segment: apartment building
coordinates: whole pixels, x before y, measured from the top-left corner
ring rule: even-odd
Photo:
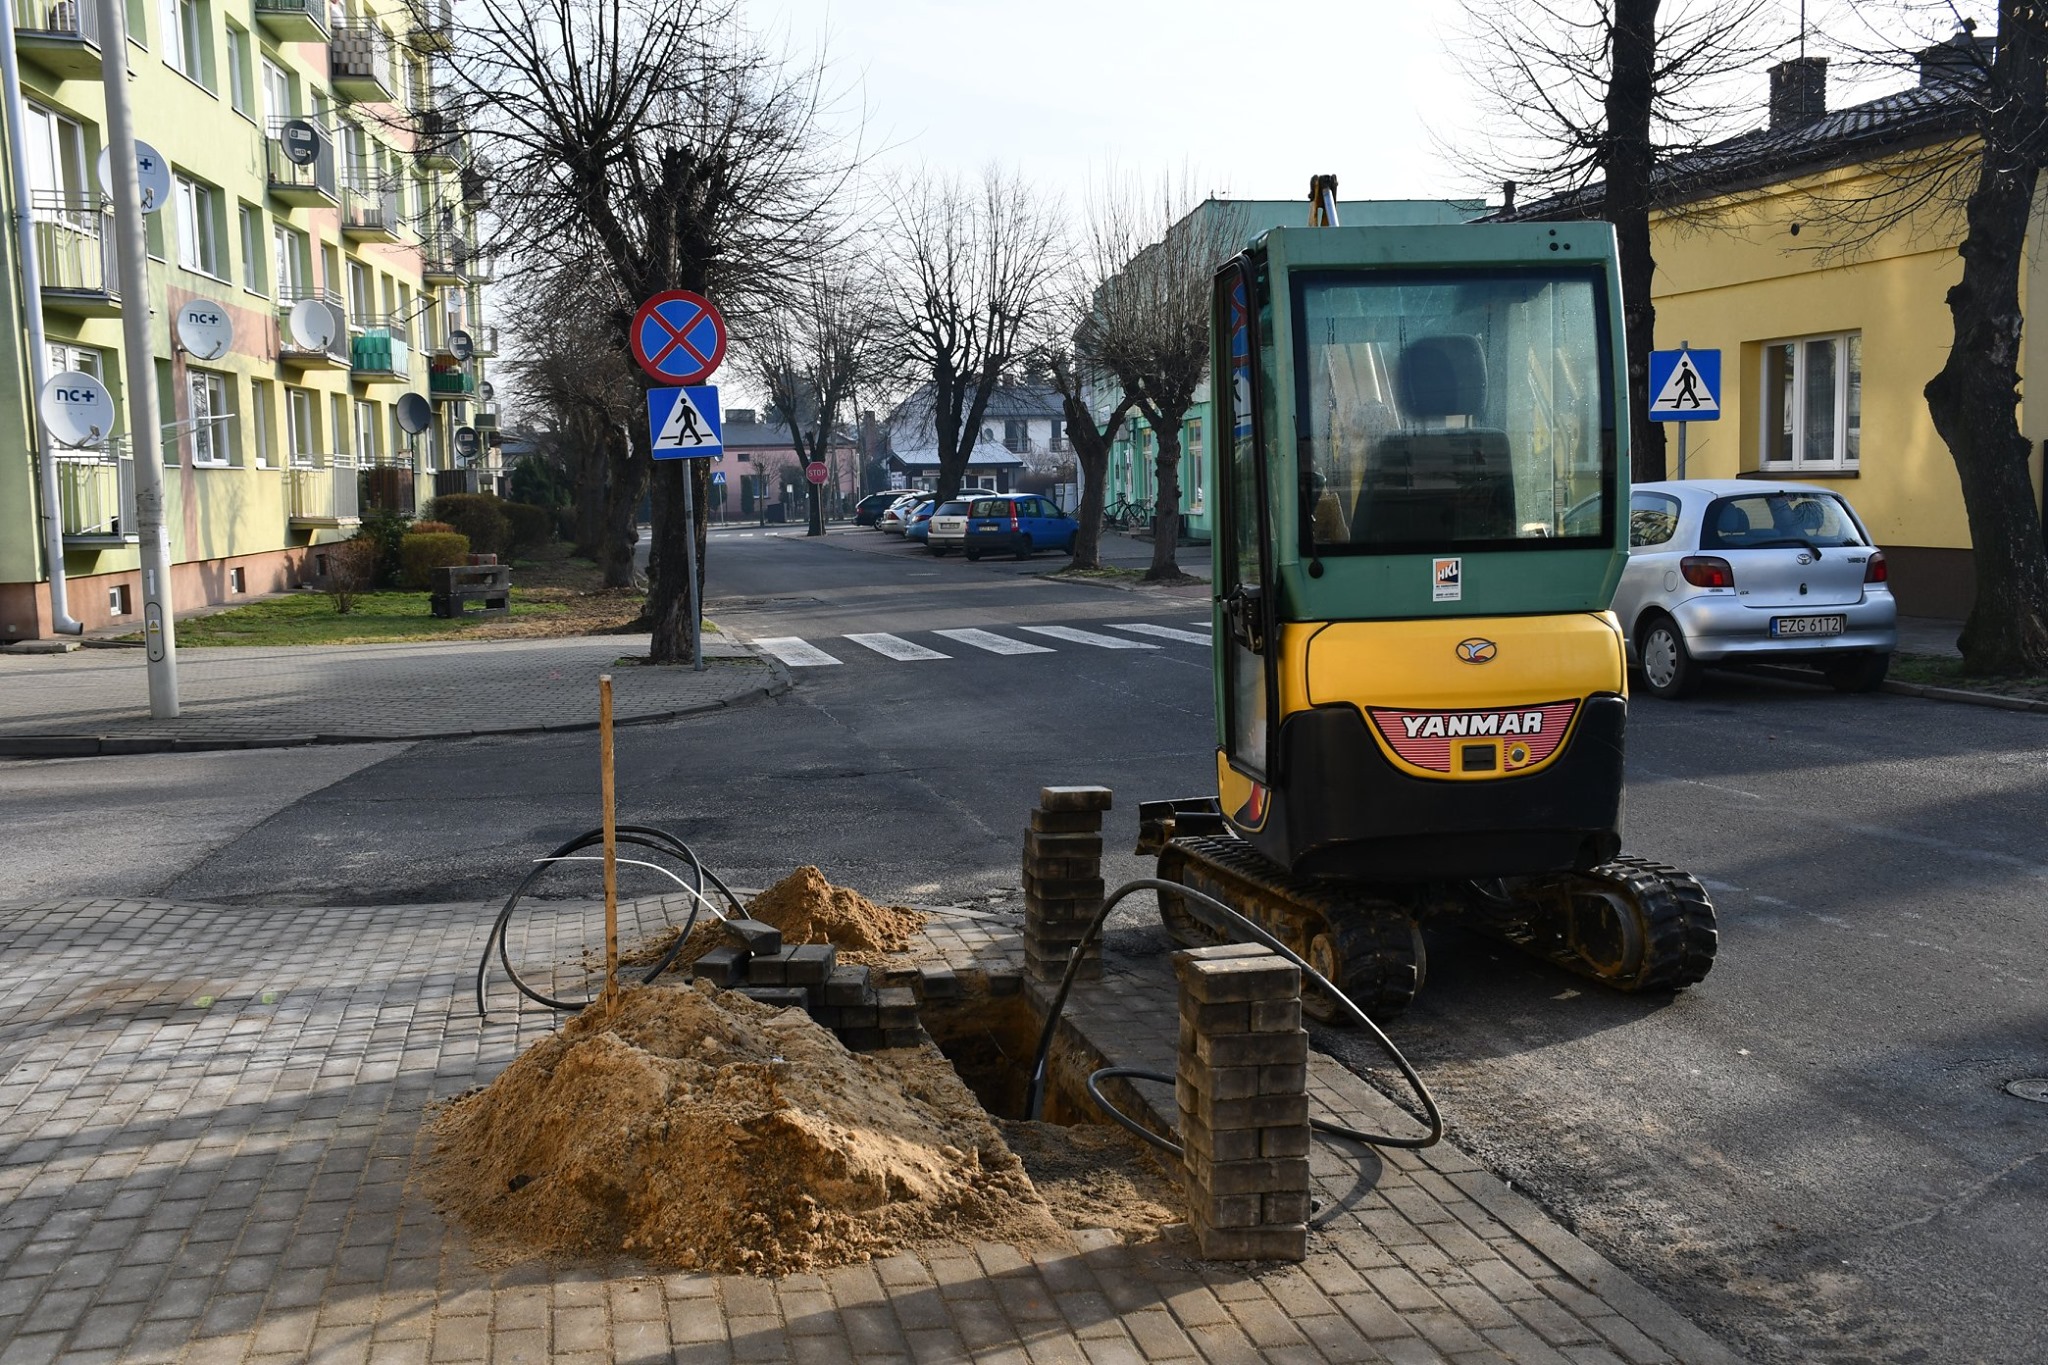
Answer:
[[[123,622],[141,608],[121,318],[132,307],[150,309],[176,605],[181,609],[297,586],[319,575],[319,546],[347,537],[373,508],[410,513],[436,493],[494,487],[501,473],[487,365],[497,338],[482,309],[493,261],[477,244],[488,184],[436,69],[452,45],[446,0],[126,0],[131,105],[137,135],[170,164],[172,193],[147,220],[147,279],[121,280],[98,162],[106,143],[98,0],[0,0],[11,7],[25,106],[4,128],[25,150],[26,183],[4,183],[8,214],[25,199],[33,221],[30,241],[10,233],[0,292],[0,641],[50,635],[49,570],[38,518],[43,502],[26,309],[39,309],[47,341],[43,374],[76,369],[102,378],[121,414],[105,446],[56,452],[69,611],[90,629]],[[231,323],[232,342],[209,359],[183,349],[174,318],[193,304]],[[399,415],[405,394],[427,398],[432,418],[415,431]],[[40,298],[24,298],[22,251],[40,266]]]

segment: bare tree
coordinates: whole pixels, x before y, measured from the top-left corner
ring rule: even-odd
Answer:
[[[1103,272],[1087,316],[1076,333],[1076,355],[1113,378],[1123,400],[1143,416],[1156,440],[1153,558],[1146,575],[1148,582],[1181,579],[1176,554],[1180,520],[1182,428],[1208,372],[1211,300],[1215,273],[1248,236],[1248,221],[1240,208],[1218,198],[1197,202],[1187,189],[1164,178],[1153,190],[1111,190],[1091,213],[1090,254]]]
[[[1062,261],[1062,234],[1058,214],[1016,175],[991,165],[977,186],[929,171],[897,184],[891,196],[890,292],[893,304],[887,345],[903,378],[927,393],[939,460],[937,495],[942,501],[958,494],[991,397],[1014,362],[1028,350],[1034,317],[1041,317]]]
[[[465,8],[453,71],[503,184],[497,202],[504,236],[533,260],[587,253],[602,264],[606,292],[621,300],[611,347],[626,352],[626,305],[675,288],[703,293],[742,328],[782,300],[788,283],[837,236],[847,206],[843,194],[859,156],[830,137],[823,67],[770,50],[738,24],[732,0],[606,0],[479,0]],[[681,572],[693,537],[701,567],[707,525],[708,461],[663,461],[652,472],[654,538],[647,617],[654,663],[684,660],[702,586]],[[686,478],[696,496],[696,516],[681,516]],[[633,446],[645,450],[650,434],[638,421],[630,424]]]
[[[527,271],[506,309],[505,322],[525,343],[508,365],[524,408],[543,419],[560,436],[576,495],[578,519],[577,551],[599,561],[607,587],[629,587],[634,580],[634,511],[648,480],[647,461],[625,434],[638,418],[642,390],[631,362],[613,344],[619,300],[606,294],[602,276],[588,259],[574,259]]]
[[[878,291],[843,260],[825,258],[815,264],[801,294],[765,319],[750,341],[756,375],[765,390],[770,408],[788,426],[799,461],[827,463],[842,416],[850,410],[856,393],[875,377],[882,320],[872,301]],[[809,483],[809,535],[824,535],[823,488]]]
[[[1764,50],[1763,27],[1776,8],[1769,0],[1465,0],[1470,29],[1459,47],[1461,65],[1489,109],[1490,144],[1479,157],[1484,171],[1552,201],[1533,216],[1578,217],[1593,214],[1614,224],[1619,246],[1635,479],[1649,481],[1667,476],[1663,426],[1649,418],[1648,363],[1654,340],[1650,219],[1658,204],[1657,166],[1725,132],[1729,102],[1722,94],[1728,79],[1752,67]]]
[[[1084,570],[1101,569],[1100,544],[1110,450],[1135,404],[1132,395],[1121,393],[1105,418],[1098,419],[1091,403],[1093,386],[1091,373],[1078,362],[1070,345],[1046,344],[1040,353],[1052,388],[1060,396],[1065,427],[1081,471],[1082,502],[1077,510],[1078,527],[1069,567]]]

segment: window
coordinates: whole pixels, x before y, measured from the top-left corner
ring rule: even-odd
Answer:
[[[287,410],[289,451],[292,465],[302,467],[311,465],[317,448],[316,412],[313,395],[307,390],[287,387],[285,391]]]
[[[196,466],[222,467],[229,464],[234,432],[227,397],[227,385],[224,376],[192,370],[188,375],[190,402],[187,420],[189,426],[192,463]]]
[[[231,21],[226,24],[228,64],[228,83],[232,108],[245,116],[254,118],[255,104],[253,60],[254,45],[249,32]]]
[[[1860,332],[1773,342],[1763,348],[1763,401],[1760,466],[1769,469],[1854,471],[1860,464]]]
[[[1182,500],[1191,513],[1201,513],[1205,506],[1205,486],[1203,424],[1199,418],[1188,423],[1183,436],[1183,464],[1187,472]]]
[[[347,265],[348,287],[347,297],[352,320],[357,327],[368,326],[375,312],[375,297],[373,291],[373,279],[367,268],[358,262],[350,261]]]
[[[167,64],[208,90],[214,89],[213,70],[214,58],[210,29],[210,7],[206,0],[162,0],[161,15],[164,33],[164,58]]]
[[[1029,450],[1029,421],[1021,419],[1006,419],[1005,424],[1004,447],[1013,453],[1019,453]]]
[[[273,224],[273,263],[278,294],[280,300],[295,300],[309,295],[309,245],[305,235],[280,224]]]
[[[24,118],[27,177],[33,200],[43,195],[81,196],[87,193],[83,130],[78,122],[27,103]]]
[[[332,437],[334,451],[340,455],[347,455],[350,450],[347,411],[348,400],[340,395],[330,395],[329,429]]]
[[[262,63],[262,88],[266,129],[274,128],[278,122],[296,116],[296,106],[291,80],[285,71],[266,58]]]
[[[251,387],[251,410],[253,437],[253,462],[256,468],[276,468],[274,425],[276,412],[273,382],[266,380],[253,380]]]
[[[219,189],[180,177],[174,182],[174,196],[178,216],[179,262],[182,267],[219,278],[227,276],[227,265],[222,244],[222,197]]]
[[[98,351],[58,342],[47,345],[51,374],[67,371],[77,371],[100,377],[104,376],[102,354]]]
[[[268,295],[269,287],[266,275],[263,236],[263,212],[252,205],[243,202],[239,208],[243,265],[243,286],[250,292],[260,295]]]
[[[359,463],[366,465],[373,463],[379,447],[379,428],[377,404],[367,401],[358,401],[355,406],[356,424],[356,455]]]
[[[1631,495],[1630,547],[1661,545],[1670,541],[1677,529],[1680,507],[1677,499],[1668,495],[1638,491]]]
[[[1063,419],[1055,418],[1050,421],[1049,449],[1056,452],[1064,451],[1068,448]]]

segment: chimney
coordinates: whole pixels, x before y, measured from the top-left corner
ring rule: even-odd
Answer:
[[[725,425],[752,425],[756,423],[756,410],[748,408],[732,408],[725,412],[723,420]]]
[[[1921,87],[1977,85],[1983,81],[1993,61],[1993,40],[1975,37],[1973,24],[1967,23],[1949,41],[1921,50],[1917,55]]]
[[[1770,69],[1769,127],[1774,130],[1798,126],[1818,117],[1826,112],[1826,76],[1828,61],[1827,57],[1801,57],[1784,61]]]

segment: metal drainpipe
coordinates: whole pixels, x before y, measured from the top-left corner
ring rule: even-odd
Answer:
[[[68,581],[65,574],[61,498],[54,450],[42,431],[35,404],[48,377],[48,355],[42,317],[41,282],[23,143],[25,114],[16,53],[14,8],[10,0],[0,0],[0,94],[7,106],[9,168],[14,190],[17,238],[22,264],[23,305],[30,356],[30,393],[26,404],[28,428],[37,449],[45,551],[49,584],[52,631],[63,634],[82,635],[83,623],[68,614]]]

